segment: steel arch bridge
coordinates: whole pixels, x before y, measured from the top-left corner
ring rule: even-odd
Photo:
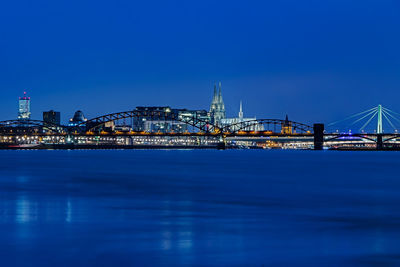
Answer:
[[[222,132],[222,129],[208,121],[197,118],[192,116],[188,116],[178,115],[172,112],[164,111],[131,110],[131,111],[118,112],[104,115],[88,120],[79,124],[75,126],[75,130],[79,131],[79,129],[85,126],[87,131],[92,131],[104,125],[109,122],[113,122],[125,119],[136,118],[145,118],[151,120],[157,120],[172,121],[181,122],[196,128],[200,131],[207,132]]]
[[[40,120],[3,120],[5,121],[0,121],[0,130],[1,128],[14,127],[23,127],[28,128],[41,127],[46,129],[52,131],[59,133],[65,132],[67,130],[65,126],[54,124],[49,122],[45,122]]]
[[[377,143],[378,141],[378,136],[382,136],[382,142],[384,143],[388,143],[393,140],[396,139],[400,138],[400,134],[394,133],[380,134],[372,133],[374,134],[365,133],[361,133],[361,134],[357,133],[353,134],[349,133],[337,133],[339,134],[333,133],[327,133],[324,135],[328,137],[324,140],[324,142],[328,142],[337,140],[343,138],[357,138],[364,139]]]
[[[313,132],[313,127],[302,123],[292,121],[277,119],[257,119],[235,123],[222,127],[212,124],[210,121],[201,119],[191,116],[178,115],[172,112],[164,111],[133,110],[128,111],[112,113],[100,116],[81,123],[71,129],[79,132],[83,127],[87,131],[92,131],[99,128],[109,122],[113,122],[125,119],[138,118],[145,118],[149,120],[158,120],[182,122],[197,129],[202,132],[209,133],[211,132],[221,134],[230,134],[230,135],[245,131],[255,131],[248,129],[262,126],[267,132],[272,126],[275,133],[278,129],[282,131],[283,126],[290,127],[293,133],[307,133],[309,134]]]
[[[277,119],[257,119],[235,123],[222,127],[213,124],[209,121],[190,116],[179,115],[175,113],[166,111],[132,110],[128,111],[112,113],[96,117],[81,123],[75,126],[68,126],[58,125],[38,120],[10,120],[0,121],[0,130],[13,127],[19,127],[33,130],[39,127],[57,134],[82,134],[86,132],[93,132],[102,128],[106,123],[118,121],[125,119],[136,118],[144,118],[148,120],[159,121],[174,121],[183,123],[197,129],[199,133],[226,136],[242,135],[248,133],[249,135],[260,134],[269,135],[278,133],[287,135],[304,134],[308,135],[313,133],[313,127],[302,123],[292,121]],[[291,127],[291,132],[282,132],[284,127]]]
[[[313,133],[313,127],[302,123],[292,121],[277,119],[255,119],[253,120],[245,121],[231,124],[223,128],[223,132],[236,133],[246,131],[258,131],[253,129],[263,127],[266,131],[270,130],[272,125],[274,132],[277,132],[277,128],[282,131],[284,127],[290,127],[293,133]]]

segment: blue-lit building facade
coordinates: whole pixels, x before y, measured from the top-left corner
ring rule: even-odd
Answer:
[[[133,119],[132,127],[133,131],[158,132],[183,132],[187,131],[190,126],[182,121],[184,117],[188,118],[188,117],[202,120],[206,121],[210,121],[209,113],[205,110],[174,109],[168,106],[161,106],[159,107],[136,107],[136,110],[141,114],[148,114],[148,116],[143,116]],[[165,118],[164,115],[157,117],[158,112],[160,114],[169,114],[171,115]],[[173,119],[178,117],[180,120]]]
[[[18,119],[21,120],[29,120],[31,116],[30,101],[30,97],[28,97],[26,92],[25,91],[23,97],[19,97],[18,108]]]

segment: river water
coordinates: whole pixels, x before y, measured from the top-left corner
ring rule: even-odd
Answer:
[[[0,252],[1,266],[391,266],[400,266],[400,152],[285,151],[281,150],[150,150],[4,151],[0,152]]]

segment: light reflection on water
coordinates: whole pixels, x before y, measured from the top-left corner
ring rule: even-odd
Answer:
[[[36,221],[38,217],[38,205],[36,202],[30,201],[29,200],[26,195],[19,195],[16,201],[16,212],[15,221],[20,224],[23,223],[28,223]]]
[[[72,221],[72,207],[71,202],[69,199],[67,202],[66,216],[65,221],[69,223]]]
[[[291,266],[316,266],[395,266],[400,264],[400,210],[400,182],[396,174],[400,153],[364,153],[297,151],[0,151],[0,221],[2,232],[0,236],[0,256],[7,266],[106,266],[110,265],[133,266],[170,266],[175,265],[210,266]]]

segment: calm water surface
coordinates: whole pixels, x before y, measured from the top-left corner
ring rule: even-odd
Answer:
[[[107,151],[0,151],[0,266],[276,266],[400,266],[400,153],[391,152],[273,151],[246,150],[240,151],[192,151],[111,150]]]

